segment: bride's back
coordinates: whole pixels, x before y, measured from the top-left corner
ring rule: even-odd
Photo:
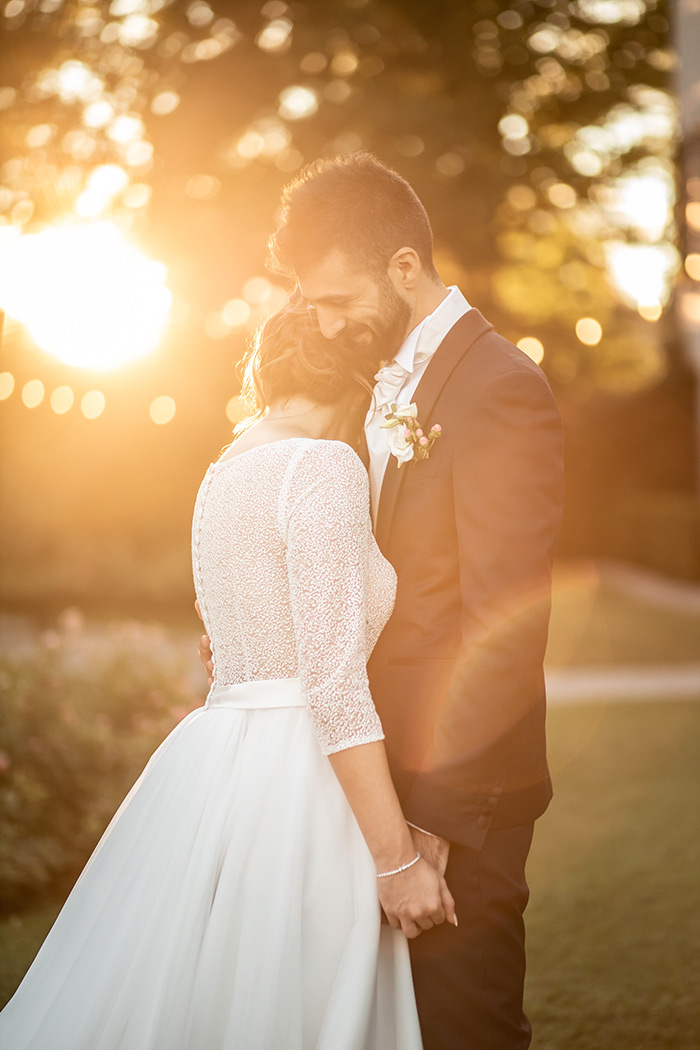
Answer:
[[[207,632],[211,639],[217,684],[223,685],[252,680],[294,677],[297,673],[294,630],[287,577],[285,547],[279,526],[285,478],[307,441],[297,439],[258,446],[210,466],[200,488],[195,505],[192,539],[194,585]]]

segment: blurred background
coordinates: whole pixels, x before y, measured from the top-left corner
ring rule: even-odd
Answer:
[[[620,557],[682,578],[700,580],[696,397],[700,317],[700,96],[692,73],[684,90],[688,121],[680,122],[677,47],[695,5],[651,0],[524,0],[509,4],[488,0],[352,0],[169,2],[162,0],[7,0],[2,10],[0,186],[0,306],[6,311],[0,361],[1,492],[0,599],[8,607],[41,612],[77,602],[89,608],[169,610],[191,597],[187,547],[192,503],[198,482],[240,416],[236,370],[247,336],[286,293],[264,270],[265,241],[274,224],[281,188],[305,162],[323,154],[370,148],[409,179],[425,202],[434,226],[438,267],[501,331],[542,364],[556,392],[567,431],[568,486],[562,557]]]
[[[4,0],[0,6],[0,668],[0,1002],[15,988],[73,878],[148,755],[182,714],[202,701],[189,556],[190,513],[200,480],[242,416],[236,367],[251,333],[288,291],[265,271],[265,251],[283,185],[318,156],[368,148],[410,180],[431,214],[439,272],[545,370],[563,413],[567,453],[567,492],[547,665],[551,696],[550,749],[558,800],[542,821],[531,862],[529,1005],[541,1050],[697,1049],[700,918],[697,756],[700,746],[700,4],[696,0],[120,0]]]

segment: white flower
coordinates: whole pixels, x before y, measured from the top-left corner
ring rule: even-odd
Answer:
[[[387,429],[387,438],[391,454],[395,456],[399,463],[409,462],[414,456],[414,446],[407,434],[406,428],[402,425],[397,425]]]
[[[389,411],[385,416],[385,421],[380,428],[387,430],[387,438],[391,454],[395,456],[399,464],[407,462],[414,458],[414,444],[410,430],[404,424],[405,419],[417,419],[417,407],[414,403],[392,404]]]
[[[395,419],[403,420],[411,418],[413,419],[417,419],[417,405],[414,403],[395,403],[390,406],[391,414]]]

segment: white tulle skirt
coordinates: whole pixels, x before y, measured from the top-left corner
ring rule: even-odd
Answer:
[[[334,773],[315,742],[297,679],[213,689],[206,705],[187,716],[156,751],[102,837],[20,987],[0,1016],[0,1049],[5,1050],[407,1050],[421,1050],[406,941],[401,933],[380,924],[374,864]]]

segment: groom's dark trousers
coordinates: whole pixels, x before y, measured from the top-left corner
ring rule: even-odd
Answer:
[[[392,774],[408,821],[451,842],[446,879],[455,898],[459,928],[443,924],[411,942],[414,981],[425,1050],[526,1050],[531,1032],[521,1006],[525,965],[523,915],[528,895],[524,870],[534,822],[552,797],[545,752],[545,702],[543,664],[549,618],[552,558],[561,512],[562,443],[560,418],[543,373],[532,361],[499,335],[477,310],[470,310],[450,331],[432,359],[413,397],[423,429],[439,423],[443,429],[427,460],[388,465],[382,487],[376,526],[377,542],[398,573],[396,606],[369,663],[370,685],[384,728]]]

